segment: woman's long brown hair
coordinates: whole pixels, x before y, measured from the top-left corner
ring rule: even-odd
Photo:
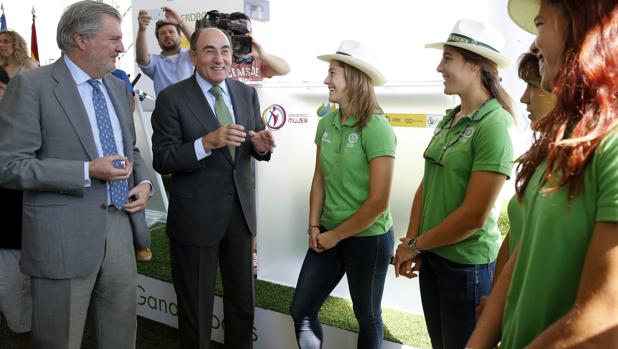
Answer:
[[[563,10],[564,18],[568,21],[565,45],[561,70],[558,74],[556,87],[557,104],[552,112],[538,123],[532,147],[518,159],[519,163],[516,180],[516,190],[521,199],[537,167],[546,160],[546,167],[543,180],[545,191],[552,192],[568,185],[571,199],[581,191],[584,171],[602,140],[611,132],[616,124],[618,113],[618,3],[614,0],[597,0],[593,1],[571,0],[546,0],[553,6],[557,6]]]
[[[367,124],[369,117],[373,114],[383,114],[383,111],[379,105],[374,91],[374,87],[371,78],[366,74],[354,67],[341,61],[336,61],[343,69],[345,78],[350,110],[345,112],[351,115],[355,114],[357,119],[356,127],[360,130]]]

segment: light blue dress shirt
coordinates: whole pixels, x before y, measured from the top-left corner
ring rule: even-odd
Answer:
[[[170,57],[159,54],[149,54],[149,61],[147,65],[142,65],[138,64],[143,73],[153,80],[155,94],[158,95],[160,91],[173,84],[190,77],[194,71],[194,67],[189,57],[189,50],[182,48],[177,57]]]

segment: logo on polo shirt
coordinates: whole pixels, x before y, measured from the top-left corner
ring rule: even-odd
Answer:
[[[327,143],[327,144],[331,143],[331,141],[329,137],[328,132],[325,131],[322,136],[322,143]]]
[[[470,126],[463,131],[462,138],[469,138],[473,135],[474,131],[474,127]]]
[[[353,132],[348,135],[348,140],[347,147],[349,148],[353,148],[355,144],[358,140],[359,138],[358,134]]]

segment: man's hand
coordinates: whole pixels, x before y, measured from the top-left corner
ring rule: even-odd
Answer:
[[[165,14],[166,20],[166,22],[181,25],[183,21],[179,14],[175,11],[169,7],[166,6],[162,7],[162,8]]]
[[[124,210],[130,213],[133,213],[141,210],[145,208],[149,199],[150,195],[151,187],[149,183],[142,183],[136,186],[135,186],[128,192],[129,198],[128,203],[124,205]]]
[[[272,152],[276,146],[273,134],[267,130],[263,130],[257,133],[251,130],[250,130],[248,134],[255,151],[259,153]]]
[[[138,30],[142,32],[146,30],[152,18],[148,13],[146,10],[140,10],[138,13]]]
[[[120,155],[104,156],[91,161],[88,163],[89,177],[92,178],[106,181],[128,179],[132,172],[132,165],[126,157]],[[120,161],[122,165],[121,169],[113,167],[113,161]]]
[[[206,151],[223,147],[228,146],[232,146],[237,147],[241,145],[245,140],[246,134],[244,131],[244,126],[235,124],[230,124],[223,126],[212,132],[202,137],[202,143]]]

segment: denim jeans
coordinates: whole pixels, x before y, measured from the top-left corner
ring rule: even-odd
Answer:
[[[332,249],[317,253],[309,249],[303,262],[292,303],[290,307],[290,313],[294,321],[298,344],[301,349],[322,348],[323,336],[322,329],[319,318],[319,311],[323,303],[345,273],[347,278],[355,315],[359,325],[358,348],[379,348],[383,339],[383,327],[381,315],[381,302],[388,265],[393,252],[394,240],[394,234],[391,227],[385,234],[369,237],[352,237],[342,241]]]
[[[495,266],[495,261],[488,264],[474,265],[462,264],[451,261],[431,252],[423,252],[423,261],[420,271],[419,280],[420,290],[425,320],[432,344],[433,349],[463,349],[476,324],[475,309],[481,296],[489,295]]]

